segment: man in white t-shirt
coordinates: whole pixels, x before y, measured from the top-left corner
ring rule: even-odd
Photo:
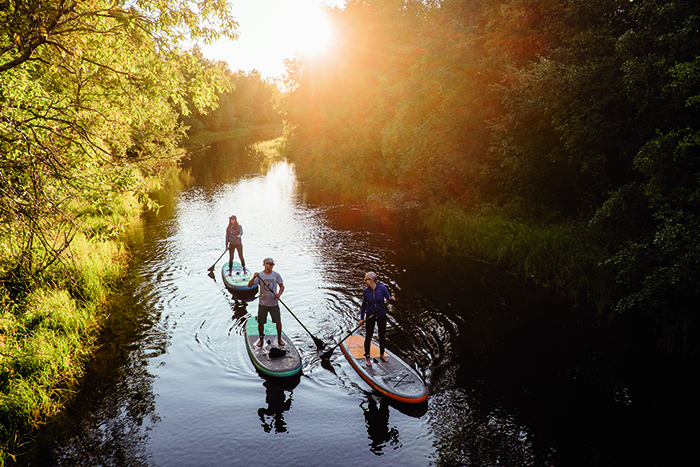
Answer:
[[[261,273],[255,272],[248,284],[250,288],[255,284],[259,285],[258,314],[258,325],[260,340],[255,344],[259,347],[263,346],[264,338],[264,326],[267,321],[267,315],[270,314],[273,323],[276,323],[277,336],[279,345],[286,345],[282,339],[282,327],[279,304],[279,299],[285,288],[283,282],[281,275],[272,270],[275,264],[273,259],[269,257],[263,260],[264,269]],[[259,283],[264,280],[264,284]],[[279,285],[279,292],[277,290]]]

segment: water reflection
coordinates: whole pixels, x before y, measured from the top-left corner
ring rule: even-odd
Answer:
[[[247,309],[248,303],[244,301],[239,301],[234,299],[234,300],[231,304],[231,308],[233,312],[232,321],[237,324],[244,322],[246,317],[248,316],[248,311]]]
[[[262,384],[265,388],[265,402],[268,406],[259,408],[257,412],[260,419],[263,430],[267,433],[284,433],[288,431],[287,425],[284,419],[284,413],[290,410],[292,406],[293,396],[292,398],[293,390],[300,381],[299,377],[285,378],[278,381],[267,380]]]
[[[489,407],[479,408],[475,400],[471,401],[462,390],[457,390],[449,392],[449,397],[437,399],[431,406],[430,421],[430,428],[434,435],[438,459],[436,466],[473,465],[484,466],[493,465],[524,466],[535,465],[536,457],[527,427],[521,426],[509,415]],[[540,458],[540,465],[552,465],[544,458]]]
[[[375,396],[371,395],[359,405],[363,410],[368,436],[370,440],[369,450],[376,455],[382,455],[384,449],[387,445],[395,447],[400,446],[398,427],[389,425],[390,414],[388,400],[382,397],[375,398]],[[379,398],[379,403],[376,402]]]
[[[160,417],[155,413],[154,376],[148,366],[152,358],[165,352],[166,337],[163,327],[154,323],[154,316],[124,313],[134,307],[134,301],[149,296],[148,290],[136,287],[130,292],[117,298],[110,310],[110,324],[98,343],[98,349],[87,365],[85,378],[78,394],[41,432],[35,444],[41,448],[30,451],[20,459],[20,465],[55,466],[69,466],[128,465],[137,467],[148,466],[149,453],[146,448],[149,435],[149,428],[160,421]],[[137,279],[132,284],[140,284]]]
[[[366,216],[360,209],[313,196],[294,176],[293,165],[281,163],[264,172],[243,141],[230,141],[188,163],[173,185],[185,192],[161,192],[161,213],[147,215],[142,239],[133,250],[134,266],[110,315],[102,345],[73,404],[45,430],[25,465],[133,465],[137,466],[230,465],[233,457],[242,465],[260,461],[260,447],[274,438],[274,448],[291,454],[294,465],[319,465],[315,444],[328,455],[326,465],[373,465],[380,455],[384,467],[480,465],[630,465],[647,457],[666,460],[669,451],[682,453],[697,436],[687,422],[696,418],[671,414],[697,414],[697,381],[673,375],[650,382],[647,376],[657,370],[633,368],[613,352],[612,346],[593,341],[569,304],[481,263],[429,254],[410,239],[417,234],[408,227]],[[206,270],[221,253],[221,221],[233,211],[246,218],[247,254],[252,265],[271,255],[279,262],[286,285],[285,300],[313,334],[330,344],[339,342],[357,324],[361,293],[358,281],[367,270],[381,271],[382,279],[399,299],[388,311],[387,347],[416,369],[430,385],[429,401],[419,406],[398,404],[366,391],[338,348],[330,360],[321,360],[308,334],[290,317],[284,317],[286,332],[303,353],[304,377],[287,386],[258,376],[244,348],[242,326],[251,311]],[[291,433],[295,436],[270,437],[267,433]],[[663,446],[650,453],[638,447]]]

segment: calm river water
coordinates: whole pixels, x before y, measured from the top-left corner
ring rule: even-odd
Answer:
[[[697,376],[631,347],[630,339],[601,332],[569,303],[550,290],[523,284],[493,267],[459,258],[437,256],[422,248],[422,232],[367,216],[353,206],[330,204],[296,181],[293,165],[283,162],[265,167],[255,160],[245,140],[230,140],[195,155],[180,174],[178,186],[161,195],[161,212],[147,215],[133,247],[134,263],[111,310],[100,348],[74,401],[30,443],[19,464],[42,466],[373,466],[557,466],[670,465],[690,454],[698,435]],[[357,324],[363,274],[372,269],[397,297],[389,312],[388,348],[418,369],[430,386],[429,402],[418,406],[401,406],[372,393],[336,349],[329,363],[322,362],[310,336],[283,307],[283,327],[303,355],[303,375],[281,382],[257,374],[246,352],[241,323],[257,309],[257,301],[237,304],[222,284],[218,267],[212,277],[207,270],[223,251],[225,228],[230,214],[236,214],[244,229],[244,254],[248,267],[260,271],[263,257],[272,256],[286,285],[283,300],[313,335],[333,345]]]

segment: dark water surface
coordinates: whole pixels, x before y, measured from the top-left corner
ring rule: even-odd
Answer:
[[[696,374],[662,361],[655,353],[631,347],[632,339],[610,338],[551,290],[525,285],[496,269],[477,262],[430,254],[421,247],[421,232],[368,217],[355,207],[321,202],[296,180],[293,166],[284,162],[261,168],[241,139],[219,143],[187,164],[171,197],[162,193],[160,214],[149,214],[134,246],[134,263],[111,310],[103,338],[75,401],[39,435],[19,464],[49,466],[372,466],[555,466],[674,465],[679,459],[697,459],[698,387]],[[415,367],[431,387],[428,403],[404,407],[371,392],[336,349],[330,363],[323,363],[310,336],[283,307],[283,327],[303,355],[303,375],[284,381],[260,377],[246,354],[242,324],[257,308],[257,301],[238,305],[222,284],[218,267],[213,278],[206,271],[223,251],[227,217],[235,212],[244,228],[244,253],[248,266],[259,271],[263,257],[272,256],[286,284],[283,300],[313,335],[333,345],[357,324],[364,271],[375,270],[399,300],[389,310],[388,348]]]

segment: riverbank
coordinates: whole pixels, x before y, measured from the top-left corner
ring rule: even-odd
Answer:
[[[140,199],[128,192],[114,197],[111,208],[89,208],[73,214],[81,223],[67,250],[41,276],[26,281],[27,294],[18,294],[5,284],[0,289],[0,467],[20,454],[31,438],[31,433],[57,414],[78,389],[87,362],[95,352],[95,344],[105,320],[112,293],[129,266],[130,256],[128,245],[139,231],[144,210],[157,210],[159,205],[151,199]],[[182,143],[190,152],[218,141],[239,138],[255,133],[275,136],[281,134],[281,125],[198,134]],[[277,148],[279,139],[257,143],[254,149],[264,159],[280,158]],[[153,190],[173,178],[173,171],[162,173],[163,180],[150,180]],[[10,253],[4,251],[6,260]]]
[[[36,277],[25,279],[25,294],[3,284],[0,317],[0,466],[21,453],[32,432],[61,410],[65,403],[77,390],[87,361],[93,352],[96,338],[106,317],[103,312],[113,289],[124,273],[129,261],[127,241],[140,224],[140,218],[144,205],[133,194],[125,193],[115,198],[109,213],[104,209],[88,209],[74,215],[81,223],[69,246],[58,259]]]
[[[544,286],[554,288],[558,294],[596,310],[602,316],[611,317],[614,304],[614,287],[611,269],[605,263],[610,256],[597,242],[595,229],[580,223],[541,223],[510,215],[506,209],[490,206],[479,209],[468,209],[456,202],[435,203],[403,192],[397,187],[386,187],[358,177],[350,179],[345,172],[327,173],[323,176],[316,176],[315,164],[296,154],[294,145],[285,139],[280,146],[283,154],[294,163],[300,179],[310,183],[307,188],[342,202],[360,204],[364,212],[382,219],[396,219],[408,228],[419,232],[424,241],[421,247],[442,255],[457,255],[495,265],[524,280],[530,280]]]
[[[247,136],[253,133],[260,134],[281,135],[283,130],[282,124],[270,124],[268,125],[257,125],[252,127],[242,128],[237,128],[221,131],[211,132],[213,131],[200,131],[195,134],[190,135],[183,143],[184,147],[191,153],[195,153],[204,149],[216,142],[228,139],[235,139]]]
[[[607,254],[594,240],[595,233],[586,226],[570,224],[558,224],[542,225],[509,218],[496,210],[482,213],[467,213],[458,206],[448,204],[439,208],[419,209],[417,217],[422,228],[429,232],[426,236],[434,248],[445,253],[456,253],[502,266],[509,272],[524,279],[530,279],[545,286],[556,288],[557,293],[593,307],[603,314],[608,313],[612,305],[613,296],[610,291],[611,272],[604,265]]]

